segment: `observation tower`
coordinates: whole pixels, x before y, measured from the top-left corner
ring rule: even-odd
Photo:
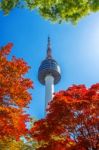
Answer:
[[[42,61],[38,71],[38,79],[41,84],[45,85],[45,115],[46,113],[46,109],[48,104],[51,99],[52,101],[54,90],[54,85],[58,83],[59,82],[61,78],[61,74],[60,67],[57,62],[53,59],[52,54],[51,46],[50,41],[50,37],[48,37],[47,53],[46,58]]]

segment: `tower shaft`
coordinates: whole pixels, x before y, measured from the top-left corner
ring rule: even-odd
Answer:
[[[54,89],[54,85],[58,83],[59,82],[61,78],[61,74],[60,67],[57,62],[53,59],[52,55],[52,51],[51,47],[50,38],[48,37],[47,53],[46,58],[42,61],[38,71],[38,80],[39,80],[41,84],[45,85],[45,112],[44,110],[46,116],[46,108],[48,108],[48,104],[53,98]]]
[[[45,78],[45,115],[46,113],[46,109],[48,105],[49,101],[51,101],[53,97],[54,89],[54,77],[51,75],[47,75]]]

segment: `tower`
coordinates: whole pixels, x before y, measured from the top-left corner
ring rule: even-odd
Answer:
[[[53,59],[52,54],[51,46],[50,42],[50,38],[48,37],[47,53],[47,54],[46,58],[42,61],[38,71],[38,79],[41,84],[45,85],[45,112],[49,101],[52,100],[54,91],[54,85],[58,83],[60,81],[61,77],[60,67],[57,62]]]

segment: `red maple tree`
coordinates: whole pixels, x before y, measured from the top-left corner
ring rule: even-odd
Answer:
[[[35,123],[30,132],[31,137],[37,141],[39,145],[38,150],[98,150],[99,148],[99,85],[98,83],[93,85],[89,88],[87,88],[83,85],[74,85],[70,87],[65,91],[61,91],[55,94],[54,98],[53,99],[49,104],[48,113],[45,119],[42,119],[36,122]]]
[[[10,60],[6,59],[9,54],[13,45],[11,44],[13,43],[8,43],[8,44],[0,49],[0,138],[2,139],[8,137],[16,139],[18,139],[22,136],[26,134],[28,130],[26,127],[26,121],[27,123],[30,119],[29,115],[25,114],[25,113],[22,108],[26,108],[30,102],[31,98],[31,96],[28,91],[28,89],[32,88],[33,83],[32,82],[30,79],[24,77],[24,76],[28,71],[30,67],[29,67],[23,59],[18,59],[15,57],[14,57]]]

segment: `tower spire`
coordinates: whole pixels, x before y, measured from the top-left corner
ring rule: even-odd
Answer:
[[[48,39],[47,52],[47,57],[48,59],[52,58],[52,53],[51,46],[50,37],[48,35]]]

